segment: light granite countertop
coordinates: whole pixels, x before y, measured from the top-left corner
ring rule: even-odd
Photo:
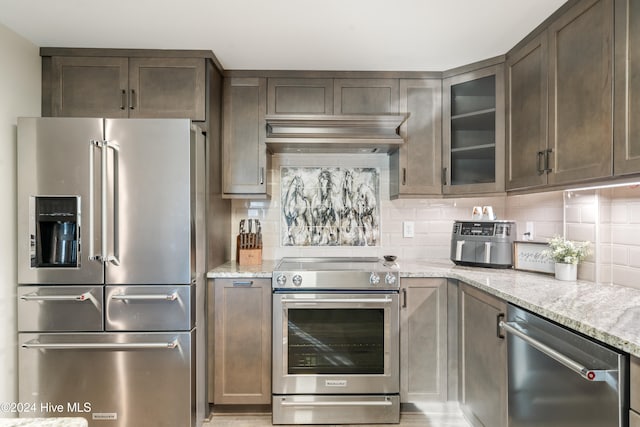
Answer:
[[[548,275],[505,269],[495,269],[455,266],[450,260],[399,260],[400,278],[425,278],[432,277],[457,279],[507,301],[636,356],[640,358],[640,290],[619,286],[580,281],[574,282],[559,281]],[[233,261],[224,264],[208,272],[207,278],[271,278],[273,268],[277,261],[265,261],[259,266],[239,266]]]

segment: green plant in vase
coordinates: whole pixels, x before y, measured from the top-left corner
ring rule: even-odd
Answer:
[[[558,280],[576,280],[577,276],[577,265],[587,257],[591,252],[591,245],[589,241],[579,242],[568,240],[561,236],[556,235],[548,241],[549,248],[545,252],[549,257],[555,261],[555,275]]]

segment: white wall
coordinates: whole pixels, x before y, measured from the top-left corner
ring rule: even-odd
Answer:
[[[16,325],[15,320],[17,275],[16,270],[16,125],[18,116],[39,116],[41,111],[41,64],[38,48],[0,23],[0,50],[1,56],[0,79],[0,222],[2,229],[0,240],[0,402],[11,402],[17,400],[16,345]],[[7,415],[0,413],[0,418]]]

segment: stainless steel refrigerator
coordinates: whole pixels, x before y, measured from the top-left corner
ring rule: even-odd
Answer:
[[[18,264],[19,402],[29,405],[20,414],[24,417],[84,416],[91,427],[191,427],[201,424],[206,409],[205,378],[205,145],[202,132],[185,119],[19,118],[18,123]]]

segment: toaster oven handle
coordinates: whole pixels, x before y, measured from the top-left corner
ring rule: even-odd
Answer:
[[[462,249],[465,243],[466,243],[463,239],[462,241],[457,241],[456,244],[456,249],[455,260],[460,261],[462,260]]]

